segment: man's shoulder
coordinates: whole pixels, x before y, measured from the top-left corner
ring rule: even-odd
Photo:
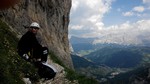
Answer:
[[[24,37],[35,36],[30,32],[29,31],[25,33],[22,37]]]
[[[30,33],[26,32],[21,38],[20,40],[30,39],[29,38],[31,37]]]

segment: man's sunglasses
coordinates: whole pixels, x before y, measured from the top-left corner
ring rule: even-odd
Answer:
[[[30,27],[33,29],[40,29],[37,27]]]

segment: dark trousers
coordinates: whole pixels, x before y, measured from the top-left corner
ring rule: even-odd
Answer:
[[[33,59],[41,59],[42,62],[46,62],[47,60],[48,52],[48,48],[46,47],[41,47],[43,48],[38,48],[33,50]]]

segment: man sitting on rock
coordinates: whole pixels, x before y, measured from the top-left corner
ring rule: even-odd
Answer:
[[[36,37],[36,35],[39,29],[40,29],[40,25],[36,22],[35,22],[31,23],[31,24],[28,29],[28,32],[23,35],[20,40],[18,44],[18,54],[26,60],[32,62],[46,62],[47,60],[48,53],[48,49],[47,47],[43,47],[38,41]]]
[[[18,54],[27,61],[28,61],[34,64],[38,69],[39,76],[42,78],[45,78],[47,80],[51,79],[55,77],[56,73],[57,72],[55,68],[45,62],[47,62],[48,50],[48,48],[47,47],[43,47],[38,41],[36,37],[36,35],[38,31],[40,28],[39,24],[37,22],[33,22],[28,29],[28,32],[23,35],[20,40],[18,44]]]

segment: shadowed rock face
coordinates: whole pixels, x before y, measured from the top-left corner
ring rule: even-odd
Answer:
[[[31,25],[29,24],[33,21],[40,23],[41,27],[40,31],[39,32],[39,37],[40,37],[45,40],[44,45],[48,46],[50,51],[52,51],[57,55],[59,59],[63,61],[66,66],[73,69],[72,61],[69,52],[69,51],[68,32],[69,16],[71,5],[71,0],[21,0],[19,4],[15,5],[14,7],[7,10],[0,11],[0,18],[6,22],[12,29],[12,30],[16,32],[16,33],[19,37],[24,34],[27,30],[22,26],[25,25]]]

